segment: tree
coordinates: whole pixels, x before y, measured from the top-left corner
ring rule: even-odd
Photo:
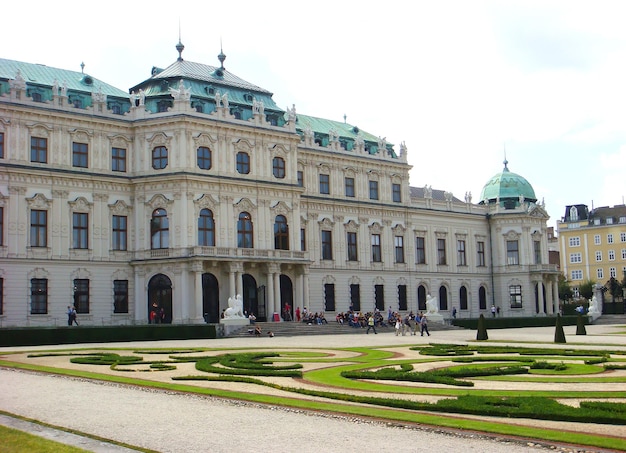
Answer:
[[[561,271],[558,278],[558,291],[560,300],[565,301],[571,300],[573,297],[573,292],[564,274]]]
[[[486,321],[483,314],[481,314],[478,321],[477,331],[477,335],[476,340],[481,341],[488,340],[488,334],[486,328]]]
[[[622,285],[616,278],[612,277],[610,279],[605,286],[606,286],[609,292],[612,296],[612,300],[614,301],[618,298],[622,296]]]
[[[557,343],[566,343],[566,339],[563,328],[561,319],[560,314],[557,314],[555,330],[555,335],[554,342]]]
[[[590,299],[593,297],[595,286],[595,282],[590,280],[588,280],[579,286],[579,292],[580,296],[586,299]]]

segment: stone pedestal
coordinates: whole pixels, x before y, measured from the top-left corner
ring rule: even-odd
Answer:
[[[439,323],[444,324],[445,322],[444,318],[439,312],[431,314],[426,313],[425,315],[429,323],[430,322]]]
[[[232,333],[242,328],[242,327],[250,325],[250,320],[246,318],[242,318],[238,317],[236,318],[225,318],[220,320],[220,323],[223,327],[224,331],[224,335],[228,336]]]

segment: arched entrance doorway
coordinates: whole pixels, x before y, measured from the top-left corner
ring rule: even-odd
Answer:
[[[280,274],[280,298],[281,312],[282,316],[285,321],[289,321],[293,320],[293,284],[290,278],[286,275]]]
[[[243,303],[244,311],[248,313],[254,313],[259,321],[266,321],[265,306],[259,306],[259,302],[257,290],[257,284],[255,278],[249,274],[243,274],[242,278],[243,288]]]
[[[148,286],[148,314],[150,323],[166,323],[168,324],[172,322],[172,284],[170,278],[163,274],[157,274],[150,279]]]
[[[422,311],[422,312],[427,310],[426,301],[426,288],[422,285],[421,284],[418,288],[418,311]]]
[[[218,323],[220,318],[219,307],[219,287],[217,278],[212,273],[204,273],[202,276],[202,286],[203,308],[203,316],[206,323]]]

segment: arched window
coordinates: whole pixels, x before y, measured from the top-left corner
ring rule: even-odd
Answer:
[[[151,249],[162,249],[169,248],[169,223],[166,210],[160,208],[153,211],[152,215],[150,228],[151,232]]]
[[[211,210],[205,208],[200,211],[198,222],[198,245],[203,246],[215,246],[215,226],[214,221],[213,214]]]
[[[274,229],[275,247],[276,250],[289,250],[289,232],[288,225],[286,217],[282,215],[278,215],[275,219]]]
[[[250,157],[247,153],[243,152],[238,152],[236,158],[236,164],[237,172],[241,174],[250,174]]]
[[[578,221],[579,219],[578,210],[576,206],[572,206],[570,209],[570,221]]]
[[[162,146],[158,146],[153,149],[152,154],[152,167],[155,169],[163,169],[167,166],[168,160],[168,151],[166,147]]]
[[[250,214],[247,212],[241,212],[239,216],[237,224],[237,240],[239,248],[253,248],[253,226]]]
[[[441,286],[439,289],[439,305],[440,305],[439,309],[442,310],[448,310],[448,297],[447,290],[445,286]]]
[[[465,286],[461,286],[460,289],[459,295],[460,305],[460,309],[463,310],[467,310],[468,308],[468,294],[467,289]]]
[[[487,308],[487,297],[486,290],[484,286],[479,287],[479,309],[482,310],[486,310]]]

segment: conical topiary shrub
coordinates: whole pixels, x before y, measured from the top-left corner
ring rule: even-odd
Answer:
[[[484,317],[483,314],[481,314],[478,321],[477,332],[477,334],[476,339],[480,341],[483,340],[488,340],[488,336],[486,328],[486,322]]]
[[[579,313],[577,317],[577,324],[576,335],[586,335],[586,331],[585,324],[583,316]]]
[[[557,314],[556,322],[555,337],[554,342],[557,343],[566,343],[566,340],[563,328],[560,314]]]

